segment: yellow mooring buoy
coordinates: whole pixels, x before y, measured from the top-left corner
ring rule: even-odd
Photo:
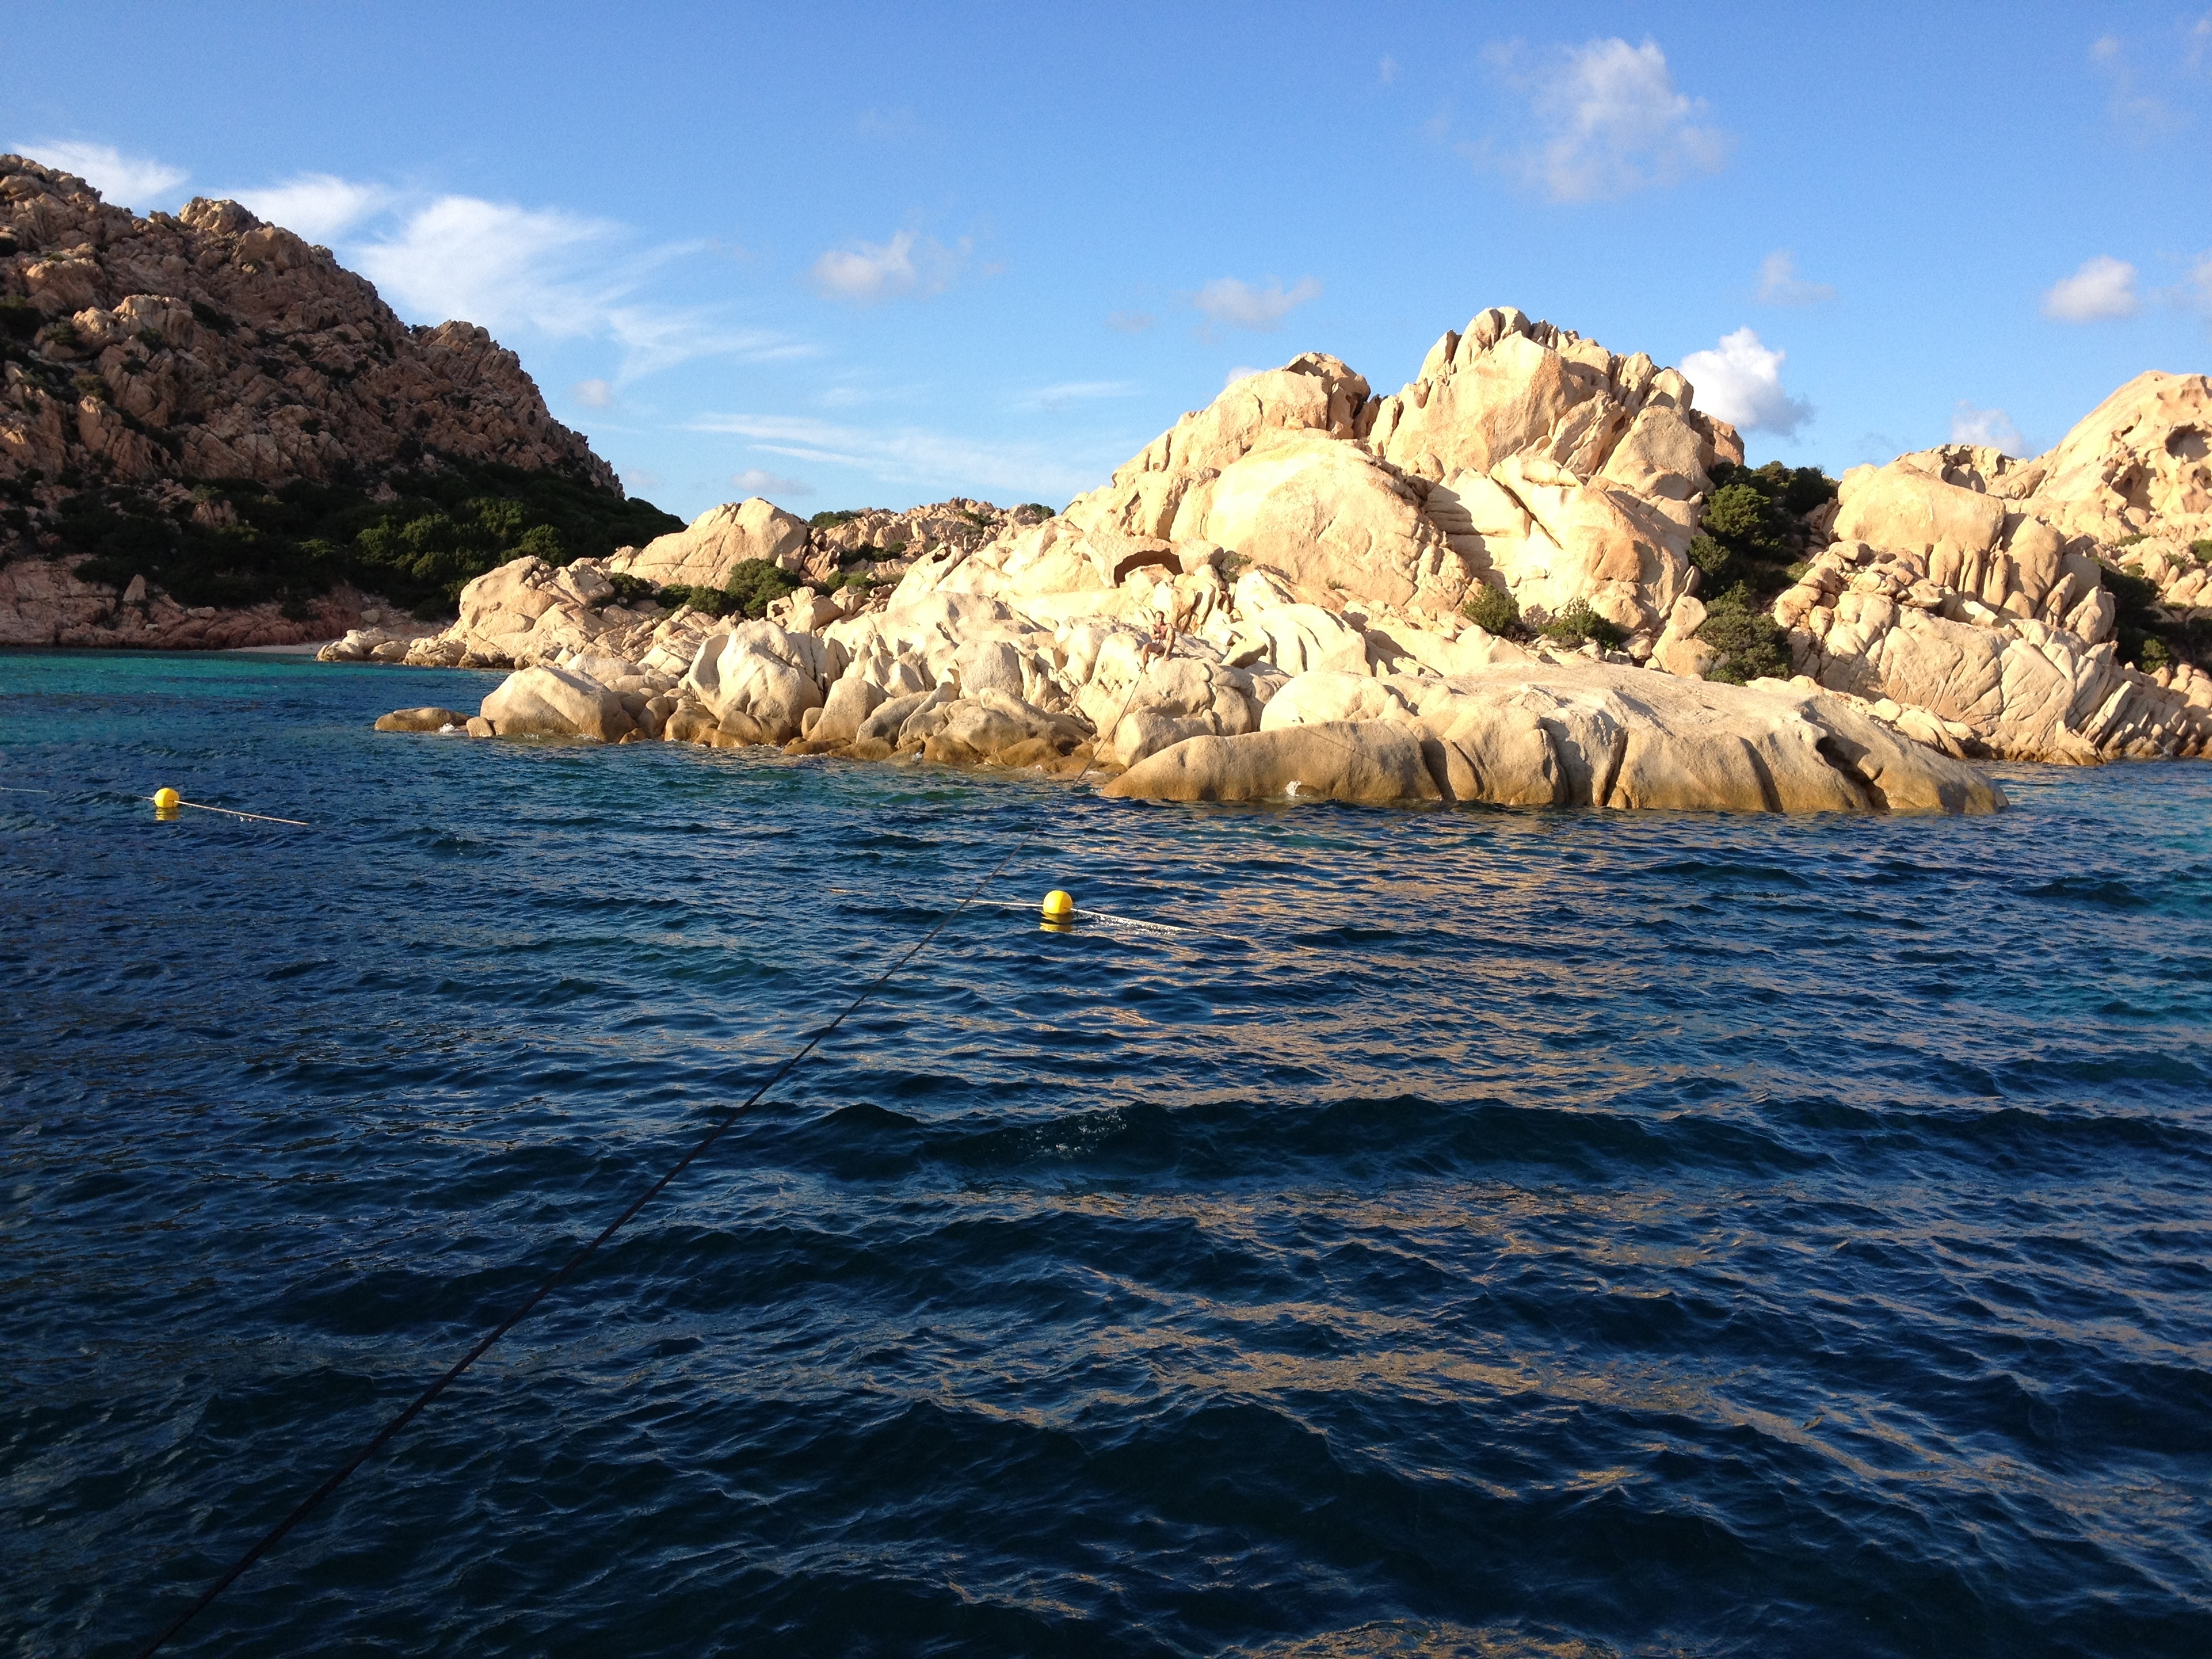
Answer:
[[[1075,907],[1073,897],[1065,890],[1053,890],[1045,896],[1040,908],[1041,927],[1043,931],[1060,933],[1071,932]]]
[[[173,787],[163,787],[158,789],[152,798],[156,811],[156,819],[164,821],[174,819],[177,816],[181,797]]]

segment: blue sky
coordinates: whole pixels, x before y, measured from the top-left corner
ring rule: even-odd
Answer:
[[[1301,4],[1070,6],[53,5],[8,2],[0,10],[0,145],[73,167],[139,211],[228,194],[334,248],[411,322],[462,316],[490,327],[636,492],[686,515],[757,492],[802,512],[966,495],[1063,503],[1243,370],[1321,349],[1395,390],[1441,331],[1501,303],[1688,369],[1704,402],[1747,423],[1752,456],[1842,467],[1966,434],[2039,450],[2135,373],[2212,369],[2212,12],[2195,4],[2020,7]]]

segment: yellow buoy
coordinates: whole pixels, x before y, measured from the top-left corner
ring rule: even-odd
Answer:
[[[158,819],[173,819],[180,804],[180,796],[173,788],[165,787],[158,788],[152,799]]]
[[[1069,932],[1075,910],[1074,902],[1069,893],[1060,890],[1053,890],[1043,897],[1040,910],[1042,927],[1046,931]]]

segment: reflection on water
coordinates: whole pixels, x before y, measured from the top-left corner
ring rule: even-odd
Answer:
[[[2207,769],[2006,772],[2016,812],[1974,823],[1133,806],[1036,783],[681,749],[530,747],[371,733],[374,713],[481,696],[473,677],[237,659],[0,658],[0,781],[59,793],[0,795],[6,872],[5,1391],[0,1394],[0,1638],[21,1652],[126,1653],[238,1549],[1024,836],[1005,882],[532,1321],[225,1600],[180,1651],[1223,1653],[2197,1653],[2212,1643],[2212,1310],[2201,1267],[2212,1231],[2212,782]],[[1090,908],[1194,927],[1189,937],[1036,924],[1048,887]],[[152,820],[158,784],[316,827]]]

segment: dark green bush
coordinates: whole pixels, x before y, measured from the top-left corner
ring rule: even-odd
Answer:
[[[1465,619],[1494,635],[1510,636],[1522,632],[1518,603],[1509,591],[1480,582],[1472,588],[1460,611]]]
[[[1576,599],[1563,608],[1539,629],[1545,638],[1570,646],[1577,646],[1588,640],[1607,650],[1617,649],[1627,639],[1624,630],[1596,614],[1584,600]]]
[[[1722,594],[1740,585],[1748,587],[1755,597],[1771,596],[1790,583],[1789,569],[1798,561],[1809,536],[1802,520],[1837,494],[1837,483],[1815,467],[1788,468],[1775,461],[1754,469],[1719,462],[1711,471],[1714,483],[1688,556],[1701,573],[1700,592]]]
[[[2212,538],[2200,538],[2191,543],[2189,548],[2190,552],[2200,565],[2212,566]]]
[[[44,325],[44,316],[28,301],[20,296],[9,295],[0,298],[0,334],[19,340],[27,340],[33,337]]]
[[[1021,505],[1020,510],[1038,512],[1048,518],[1057,516],[1058,510],[1041,502],[1028,502]]]
[[[809,520],[810,526],[817,530],[831,528],[856,520],[862,516],[861,510],[825,510],[813,514]]]
[[[860,572],[841,570],[833,574],[821,590],[826,592],[834,592],[843,587],[855,587],[866,591],[879,584],[876,579]]]
[[[234,331],[239,325],[236,319],[204,301],[195,299],[189,303],[191,313],[199,324],[226,336]]]
[[[1695,636],[1724,653],[1726,659],[1708,674],[1710,679],[1741,685],[1759,678],[1789,678],[1793,672],[1785,630],[1767,612],[1746,585],[1738,584],[1707,602],[1707,617]]]
[[[36,337],[39,342],[51,348],[66,350],[74,349],[78,343],[79,337],[72,321],[64,319],[47,325],[38,331]]]
[[[615,589],[611,603],[626,607],[632,607],[642,601],[656,599],[659,592],[654,584],[648,580],[628,574],[607,573],[606,579]]]
[[[763,618],[769,604],[796,591],[798,584],[770,560],[750,559],[736,563],[723,586],[733,609],[750,619]]]
[[[239,522],[219,528],[179,520],[119,491],[79,493],[52,521],[86,579],[120,586],[140,573],[186,605],[240,605],[312,598],[343,580],[409,608],[434,600],[447,615],[467,580],[528,553],[560,566],[586,556],[603,556],[681,526],[681,521],[643,501],[629,500],[562,476],[499,466],[448,464],[438,471],[389,476],[397,500],[376,501],[358,484],[295,481],[273,490],[251,479],[200,480],[191,487],[197,500],[229,504]]]
[[[75,391],[82,397],[90,397],[100,402],[111,401],[111,390],[103,376],[96,374],[80,374],[72,377],[71,384]]]
[[[670,583],[661,587],[658,593],[659,602],[672,610],[688,607],[716,617],[728,615],[732,607],[731,596],[720,589],[709,586]]]

